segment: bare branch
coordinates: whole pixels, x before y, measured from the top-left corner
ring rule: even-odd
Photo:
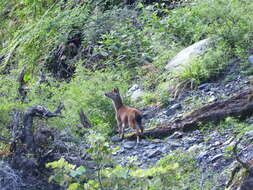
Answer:
[[[64,105],[62,104],[60,104],[57,109],[53,112],[50,111],[46,108],[40,105],[38,105],[28,108],[26,112],[24,113],[23,124],[24,125],[23,130],[23,143],[25,143],[26,144],[28,149],[34,149],[34,137],[32,127],[34,117],[41,117],[45,118],[58,117],[63,117],[63,116],[59,114],[64,107]]]
[[[79,115],[80,121],[84,129],[85,128],[92,128],[92,125],[91,125],[89,120],[82,109],[79,110]]]

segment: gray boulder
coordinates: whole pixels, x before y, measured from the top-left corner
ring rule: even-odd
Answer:
[[[253,61],[253,55],[250,55],[248,59],[249,63],[251,63],[252,65]]]
[[[205,39],[195,43],[179,52],[165,67],[168,70],[173,70],[177,69],[182,70],[183,66],[189,64],[192,59],[193,58],[205,52],[209,44],[210,39]]]
[[[128,91],[127,95],[130,96],[132,101],[137,101],[143,94],[144,93],[137,84],[134,84]]]

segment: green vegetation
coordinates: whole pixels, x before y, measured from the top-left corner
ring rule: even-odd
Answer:
[[[124,167],[119,165],[114,165],[113,168],[111,164],[116,162],[110,159],[111,151],[103,140],[103,138],[91,135],[92,141],[94,142],[89,152],[91,152],[95,159],[95,163],[97,171],[97,174],[89,174],[89,171],[82,167],[83,166],[76,168],[76,166],[70,164],[63,159],[48,164],[46,165],[54,170],[54,174],[50,177],[50,181],[54,180],[66,189],[70,190],[75,189],[75,190],[90,189],[88,190],[103,189],[128,190],[128,189],[141,190],[154,190],[158,189],[165,190],[169,187],[173,190],[178,190],[186,188],[195,189],[202,189],[200,188],[210,189],[217,179],[216,176],[209,175],[207,180],[200,182],[201,178],[200,168],[198,169],[196,161],[194,158],[194,153],[190,152],[186,153],[181,151],[176,151],[160,160],[156,165],[147,169],[138,169],[138,160],[134,157],[130,157],[128,165]]]
[[[47,165],[56,173],[49,178],[70,190],[79,189],[96,189],[104,187],[108,189],[152,189],[171,187],[171,189],[199,189],[200,182],[196,180],[200,174],[192,157],[179,152],[181,158],[173,154],[166,157],[154,166],[146,170],[138,169],[134,158],[129,166],[111,166],[112,160],[107,157],[111,152],[107,146],[108,139],[115,131],[116,122],[114,117],[114,110],[109,99],[104,97],[104,92],[118,86],[125,102],[131,105],[131,101],[125,95],[131,85],[137,83],[146,91],[138,104],[142,106],[160,102],[165,103],[169,100],[168,84],[172,86],[182,83],[181,87],[195,86],[219,76],[230,63],[230,59],[236,57],[246,62],[246,51],[252,48],[253,30],[253,0],[179,0],[168,10],[168,6],[173,1],[147,1],[137,0],[131,5],[119,0],[96,1],[92,0],[46,0],[42,1],[30,0],[0,0],[0,113],[0,136],[11,137],[10,131],[6,128],[11,120],[11,111],[15,109],[24,110],[33,105],[40,104],[50,109],[54,109],[61,101],[67,107],[63,112],[64,118],[55,118],[47,122],[50,127],[54,127],[60,130],[66,128],[74,133],[79,122],[78,111],[83,108],[94,127],[91,132],[87,142],[92,145],[89,151],[98,169],[96,175],[88,175],[88,170],[81,167],[77,168],[62,159]],[[184,68],[183,72],[166,71],[164,68],[168,61],[182,49],[196,42],[209,37],[211,43],[206,53],[192,60],[191,64]],[[27,95],[23,102],[18,92],[19,84],[17,80],[19,73],[26,66],[24,79]],[[242,63],[241,70],[247,70],[248,65]],[[42,74],[46,77],[46,81],[39,83]],[[208,189],[210,184],[204,184],[204,189]],[[197,100],[196,107],[203,103]],[[251,74],[252,70],[244,72]]]

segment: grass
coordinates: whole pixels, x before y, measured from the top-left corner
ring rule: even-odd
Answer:
[[[201,83],[207,82],[220,75],[229,63],[230,58],[236,57],[245,62],[247,57],[246,51],[252,47],[253,25],[253,2],[249,0],[195,0],[173,9],[166,9],[159,3],[152,5],[140,4],[136,7],[128,8],[120,5],[119,1],[106,1],[97,6],[95,1],[81,1],[70,0],[66,3],[62,0],[35,1],[31,0],[21,1],[12,1],[2,0],[0,6],[0,55],[6,55],[5,60],[1,63],[0,96],[0,128],[2,136],[10,136],[10,132],[6,128],[11,120],[11,110],[15,108],[23,111],[32,105],[41,104],[53,110],[60,102],[64,103],[67,109],[63,111],[64,119],[55,118],[47,122],[48,126],[62,129],[68,128],[74,131],[79,121],[77,111],[82,108],[86,113],[94,127],[94,131],[107,137],[113,134],[116,125],[113,107],[110,101],[103,96],[104,92],[118,86],[123,97],[131,85],[137,83],[146,91],[141,106],[159,102],[166,104],[172,95],[167,90],[172,86],[176,86],[180,89],[190,86],[195,87]],[[180,72],[166,71],[164,67],[179,51],[200,40],[210,38],[212,42],[206,53],[192,60],[190,64]],[[180,160],[168,156],[163,163],[179,162],[179,171],[175,171],[172,166],[166,170],[161,170],[164,165],[156,166],[160,168],[159,185],[163,184],[163,174],[166,173],[166,179],[177,179],[188,182],[194,177],[188,170],[195,169],[191,159],[184,157]],[[26,78],[26,86],[28,90],[27,100],[23,103],[19,100],[17,90],[18,86],[17,77],[23,65],[27,65]],[[52,68],[57,68],[64,65],[75,68],[70,78],[57,78]],[[202,104],[202,100],[193,97],[192,103],[186,102],[190,109],[196,108]],[[47,82],[38,85],[39,72],[46,74]],[[235,122],[235,128],[248,130],[252,128]],[[68,51],[73,46],[78,47],[75,56]],[[226,130],[232,123],[220,124],[221,130]],[[240,69],[251,74],[251,69],[245,66]],[[78,42],[72,42],[77,34],[81,36]],[[60,47],[65,47],[63,54],[58,55]],[[125,103],[131,105],[129,99],[124,97]],[[146,182],[155,183],[151,179],[145,178]],[[144,69],[148,64],[152,70]],[[199,187],[194,183],[193,190]],[[156,122],[150,124],[150,127],[154,127]],[[180,189],[185,186],[181,184]]]

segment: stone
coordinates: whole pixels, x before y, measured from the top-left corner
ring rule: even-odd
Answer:
[[[248,58],[248,62],[252,64],[253,62],[253,55],[250,55]]]
[[[204,83],[200,85],[197,87],[201,90],[207,88],[208,88],[213,85],[211,84],[213,83]]]
[[[153,139],[152,142],[157,143],[162,143],[162,140],[160,139]]]
[[[186,137],[182,140],[187,144],[193,144],[199,142],[200,142],[200,140],[193,137]]]
[[[218,146],[222,144],[220,141],[216,141],[213,145],[214,146]]]
[[[182,145],[182,144],[177,142],[173,140],[167,140],[166,142],[171,148],[175,148],[183,146]]]
[[[211,96],[208,100],[208,102],[212,102],[217,101],[217,98],[215,96]]]
[[[144,92],[140,89],[139,85],[135,84],[128,90],[127,95],[130,96],[132,101],[136,101],[142,96]]]
[[[112,137],[111,140],[113,142],[120,142],[121,140],[121,138],[117,135],[116,135]]]
[[[209,39],[205,39],[195,43],[179,52],[165,67],[165,69],[170,70],[175,70],[175,69],[180,71],[181,70],[188,64],[189,64],[193,57],[197,57],[196,56],[201,54],[205,52],[209,43]]]
[[[167,146],[165,146],[161,148],[161,152],[164,154],[166,154],[170,152],[170,148]]]
[[[223,157],[223,154],[217,154],[216,156],[212,157],[210,161],[213,162],[214,162],[219,159]]]
[[[208,151],[202,151],[204,152],[199,152],[201,153],[197,156],[197,160],[200,162],[207,158],[208,156]]]
[[[178,131],[174,132],[170,137],[169,135],[168,139],[178,139],[183,137],[183,133]]]
[[[148,153],[148,158],[154,158],[156,156],[161,154],[161,151],[159,150],[153,150]]]
[[[182,105],[180,104],[175,104],[173,105],[168,107],[168,108],[165,113],[167,116],[175,114],[176,111],[182,109]]]
[[[253,130],[251,130],[245,133],[245,135],[249,137],[252,137],[253,135]]]
[[[121,154],[125,152],[125,151],[124,147],[122,147],[115,153],[120,154]]]
[[[175,104],[169,108],[174,109],[181,109],[182,107],[182,105],[180,104]]]
[[[228,145],[236,138],[232,137],[230,138],[226,141],[222,144],[224,145]],[[252,132],[253,132],[253,131],[252,130]]]
[[[157,147],[157,145],[155,144],[151,144],[146,147],[149,149],[153,149]]]
[[[150,142],[147,141],[142,139],[140,142],[140,145],[145,146],[149,146]]]
[[[195,152],[203,148],[203,145],[199,144],[196,144],[194,145],[190,147],[189,147],[188,151],[191,152]]]
[[[132,149],[134,146],[135,148],[136,142],[134,141],[127,141],[123,143],[124,148],[128,149]]]
[[[132,95],[131,94],[131,99],[132,101],[136,101],[143,95],[143,91],[141,89],[137,89],[139,90],[134,91]]]
[[[129,95],[140,88],[138,84],[134,84],[128,91],[128,93],[131,93]]]

